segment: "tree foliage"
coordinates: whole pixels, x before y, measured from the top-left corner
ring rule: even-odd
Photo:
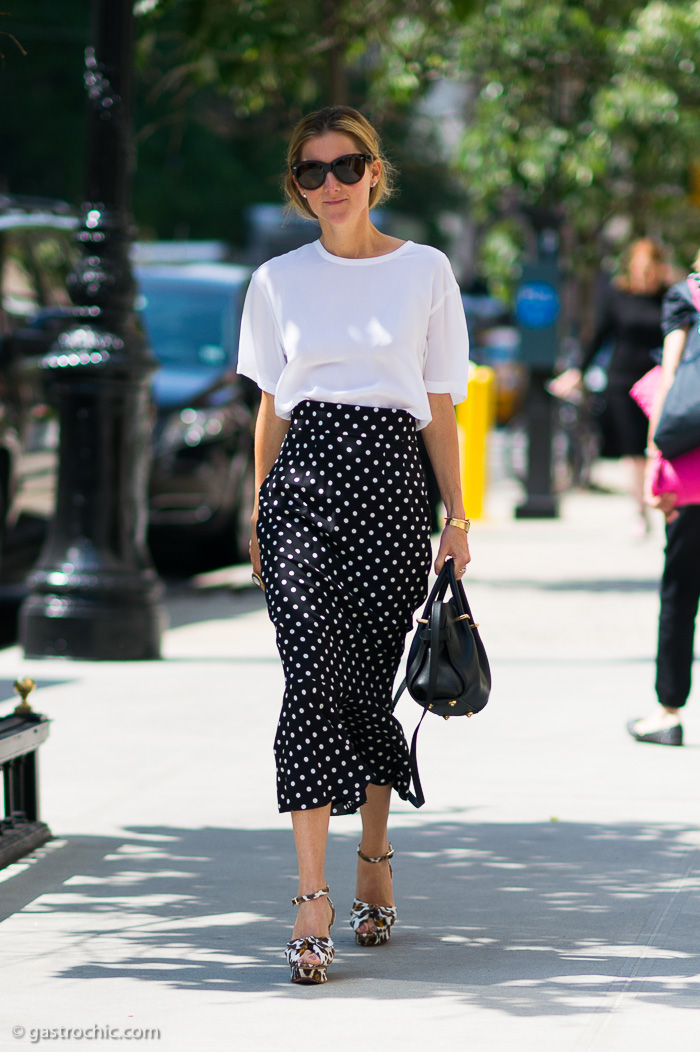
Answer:
[[[387,0],[299,0],[292,8],[286,0],[145,0],[140,6],[144,22],[140,47],[142,63],[159,62],[159,53],[168,52],[168,71],[159,87],[175,92],[207,87],[223,92],[237,117],[244,118],[270,107],[285,111],[293,121],[301,112],[323,104],[350,102],[354,84],[361,82],[362,95],[380,100],[383,105],[404,102],[425,81],[442,75],[447,68],[454,25],[476,4],[476,0]]]
[[[433,123],[426,135],[412,118],[411,105],[427,85],[445,76],[461,81],[468,97],[463,137],[451,160],[481,228],[485,276],[511,277],[526,246],[528,222],[554,215],[560,221],[566,257],[580,272],[592,270],[614,231],[660,234],[674,245],[679,260],[687,260],[700,238],[700,216],[688,202],[689,172],[699,153],[697,41],[700,37],[700,0],[485,0],[339,0],[175,0],[139,0],[135,129],[139,148],[133,207],[142,228],[158,236],[223,236],[241,242],[245,204],[278,199],[285,135],[301,112],[330,101],[347,101],[379,120],[388,149],[402,172],[399,209],[430,217],[464,205],[448,174]],[[84,0],[66,0],[59,6],[46,0],[20,0],[0,26],[20,40],[26,55],[4,36],[0,84],[4,104],[0,181],[18,191],[64,195],[77,203],[82,195],[84,107],[81,51],[87,39],[89,7]]]
[[[700,2],[654,0],[640,7],[639,0],[549,0],[535,5],[526,0],[496,0],[463,27],[460,63],[474,93],[470,119],[456,162],[466,181],[475,214],[490,225],[504,262],[504,240],[512,240],[508,266],[512,274],[522,247],[513,236],[515,217],[534,213],[559,217],[570,264],[582,271],[599,262],[602,233],[626,229],[629,236],[651,233],[667,238],[686,261],[700,236],[700,212],[688,200],[689,174],[700,140],[696,115],[700,97],[700,83],[696,63],[700,18]]]
[[[432,132],[408,135],[408,100],[445,72],[456,58],[453,28],[479,0],[439,0],[428,6],[417,0],[301,0],[292,8],[281,0],[158,0],[140,5],[137,63],[140,89],[138,132],[139,166],[135,186],[137,213],[150,215],[154,232],[165,229],[171,199],[177,199],[183,224],[198,232],[212,224],[236,242],[244,237],[242,213],[246,205],[261,201],[279,201],[287,133],[302,113],[330,102],[347,102],[367,112],[380,125],[388,152],[402,173],[397,209],[415,214],[426,224],[427,235],[436,245],[443,242],[437,219],[442,211],[465,199],[432,142]],[[156,186],[144,176],[159,167],[164,175]],[[196,184],[209,186],[205,196],[191,195]]]

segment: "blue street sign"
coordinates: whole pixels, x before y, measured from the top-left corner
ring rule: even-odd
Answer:
[[[548,282],[540,280],[524,281],[517,290],[515,309],[517,320],[526,329],[545,329],[550,327],[558,318],[560,307],[559,295],[555,287]]]

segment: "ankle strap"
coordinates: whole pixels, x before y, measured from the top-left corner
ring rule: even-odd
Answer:
[[[318,899],[329,895],[329,888],[327,885],[325,888],[310,894],[298,896],[292,899],[292,904],[296,906],[302,903]]]
[[[362,851],[358,844],[357,852],[358,856],[363,860],[369,863],[379,863],[391,859],[394,855],[394,850],[390,842],[388,852],[385,854],[378,857],[370,857],[365,855]]]

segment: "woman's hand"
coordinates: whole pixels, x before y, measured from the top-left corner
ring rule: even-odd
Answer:
[[[655,458],[649,457],[645,461],[644,480],[644,502],[651,507],[659,510],[664,514],[666,521],[670,523],[678,517],[677,503],[677,494],[673,492],[668,492],[657,494],[653,492],[653,483],[656,477],[657,463]]]
[[[559,398],[564,400],[570,397],[575,391],[579,391],[582,387],[583,381],[581,370],[572,367],[566,370],[558,376],[551,380],[548,385],[548,389],[550,393]]]
[[[656,496],[652,496],[651,500],[644,500],[651,506],[661,511],[664,515],[667,523],[671,523],[677,518],[679,513],[676,507],[677,499],[677,494],[672,492],[668,492]]]
[[[451,557],[454,562],[455,571],[458,578],[462,577],[471,559],[467,533],[459,527],[446,525],[443,529],[434,568],[438,575],[447,557]]]

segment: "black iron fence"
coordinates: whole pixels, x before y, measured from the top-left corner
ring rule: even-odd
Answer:
[[[34,712],[25,699],[35,685],[30,679],[15,683],[15,688],[22,698],[14,713],[0,719],[0,768],[2,772],[4,803],[4,816],[0,821],[0,869],[34,850],[52,837],[49,827],[39,819],[38,747],[47,739],[49,732],[49,718]]]

